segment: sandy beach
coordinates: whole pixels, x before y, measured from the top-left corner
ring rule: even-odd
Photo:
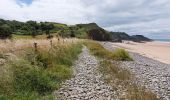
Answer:
[[[157,41],[151,42],[142,43],[130,42],[132,41],[128,42],[127,41],[123,43],[113,43],[113,46],[120,47],[132,52],[139,53],[141,55],[151,58],[155,60],[157,60],[164,63],[170,64],[170,43],[166,42],[155,42]]]

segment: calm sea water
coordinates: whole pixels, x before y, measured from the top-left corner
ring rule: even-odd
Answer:
[[[156,41],[168,42],[170,42],[170,39],[153,39]]]

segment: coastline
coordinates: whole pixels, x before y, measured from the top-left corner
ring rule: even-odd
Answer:
[[[140,55],[151,58],[155,60],[157,60],[164,63],[169,64],[170,64],[170,42],[155,41],[151,42],[139,43],[130,41],[126,43],[112,43],[113,48],[114,47],[123,48],[127,50],[128,51],[140,54]]]
[[[129,53],[133,59],[133,61],[124,61],[120,63],[120,67],[129,70],[135,77],[135,83],[146,88],[147,90],[151,90],[154,93],[162,100],[169,100],[170,98],[169,92],[170,90],[170,79],[169,81],[170,73],[170,64],[169,64],[162,62],[161,62],[150,57],[147,57],[138,53],[134,52],[129,52]],[[106,48],[108,50],[113,51],[117,48],[119,48],[117,45],[116,47],[114,42],[114,44],[111,42],[101,42],[100,44]],[[139,48],[139,45],[138,46]]]

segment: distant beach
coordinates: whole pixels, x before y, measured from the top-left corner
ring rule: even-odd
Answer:
[[[155,41],[166,42],[170,42],[170,39],[152,39]]]
[[[170,64],[170,40],[169,43],[167,39],[167,41],[163,40],[165,41],[162,40],[162,42],[158,41],[149,42],[143,43],[131,42],[131,41],[124,43],[113,43],[113,46],[124,48],[129,51],[139,53],[141,55],[157,60],[164,63]]]

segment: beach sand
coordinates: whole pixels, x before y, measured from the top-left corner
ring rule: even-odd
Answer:
[[[132,41],[128,42],[127,41],[123,43],[113,43],[113,46],[120,47],[132,52],[139,53],[141,55],[151,58],[155,60],[157,60],[164,63],[170,64],[170,43],[166,42],[148,42],[142,43],[130,42]]]

